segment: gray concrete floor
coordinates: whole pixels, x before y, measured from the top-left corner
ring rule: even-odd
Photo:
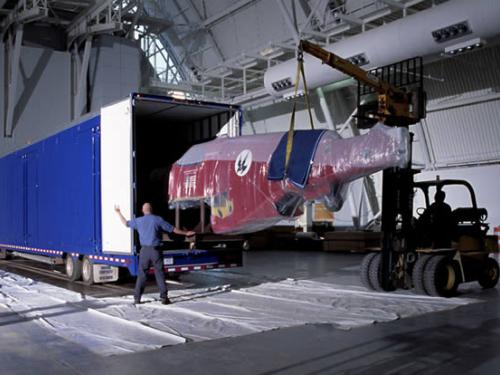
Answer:
[[[240,337],[187,344],[123,356],[101,357],[47,332],[31,321],[24,321],[19,316],[0,307],[0,374],[161,374],[165,373],[206,374],[438,374],[446,373],[467,374],[500,374],[500,288],[486,291],[472,286],[464,292],[467,297],[478,298],[487,302],[468,305],[452,310],[344,331],[328,325],[308,325],[266,332]],[[311,279],[339,284],[359,285],[357,269],[363,255],[314,252],[266,252],[246,252],[245,268],[189,274],[182,277],[183,283],[195,287],[218,285],[229,283],[236,287],[244,287],[268,281],[278,281],[289,277]]]

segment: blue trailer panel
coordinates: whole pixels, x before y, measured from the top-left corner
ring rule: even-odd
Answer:
[[[0,217],[0,242],[10,245],[53,250],[67,250],[76,249],[87,254],[97,253],[100,247],[99,240],[100,215],[96,215],[96,210],[99,205],[98,188],[99,184],[98,165],[99,157],[98,138],[99,115],[78,125],[0,159],[0,173],[2,184],[0,195],[0,206],[7,214]]]

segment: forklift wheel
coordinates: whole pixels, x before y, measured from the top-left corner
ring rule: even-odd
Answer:
[[[457,263],[450,257],[443,255],[433,255],[424,269],[424,288],[428,295],[446,297],[451,297],[455,295],[460,281],[460,272]]]
[[[370,267],[370,263],[371,265],[372,261],[377,254],[377,253],[373,252],[368,254],[364,257],[360,266],[360,277],[362,285],[366,288],[370,290],[374,290],[373,286],[371,285],[369,273]]]
[[[425,268],[432,256],[428,254],[420,255],[413,268],[412,275],[412,280],[415,293],[420,294],[427,294],[424,285],[424,272]]]
[[[499,278],[499,266],[496,260],[487,257],[483,271],[479,277],[478,281],[481,286],[486,289],[495,287],[498,282]]]
[[[381,253],[376,253],[369,265],[369,278],[372,289],[380,292],[387,291],[393,291],[397,288],[391,285],[389,289],[384,289],[382,283],[382,271],[381,266],[382,268],[381,262],[382,258]]]

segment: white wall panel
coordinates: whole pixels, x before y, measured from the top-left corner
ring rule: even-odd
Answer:
[[[431,140],[436,160],[436,166],[459,165],[475,163],[500,161],[500,99],[476,104],[447,109],[429,113],[427,117],[427,130]]]

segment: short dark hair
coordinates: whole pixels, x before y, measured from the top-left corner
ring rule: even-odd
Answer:
[[[435,193],[434,200],[437,202],[443,202],[445,199],[446,195],[444,191],[440,190],[439,190]]]

